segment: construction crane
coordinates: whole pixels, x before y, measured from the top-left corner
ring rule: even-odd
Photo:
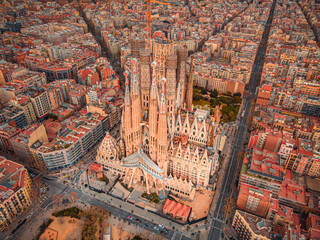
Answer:
[[[146,28],[148,36],[147,37],[147,43],[146,47],[147,49],[151,49],[151,2],[166,5],[171,5],[170,3],[162,2],[154,0],[146,0],[147,9],[146,14]]]

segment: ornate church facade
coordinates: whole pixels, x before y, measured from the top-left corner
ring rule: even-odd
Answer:
[[[157,69],[157,61],[150,62],[151,54],[147,55],[141,50],[140,63],[135,57],[130,61],[131,71],[125,73],[125,101],[121,124],[121,139],[118,144],[108,133],[98,151],[97,162],[102,164],[104,168],[116,174],[120,174],[122,179],[130,187],[140,184],[146,187],[146,192],[169,192],[182,198],[193,200],[197,188],[207,188],[210,184],[210,178],[218,168],[218,149],[220,133],[219,122],[220,118],[219,109],[215,110],[215,116],[211,116],[209,110],[198,109],[194,111],[192,103],[193,80],[190,73],[188,80],[185,73],[181,74],[182,70],[180,66],[185,67],[186,58],[179,57],[179,50],[172,55],[166,56],[164,67]],[[192,59],[189,74],[192,70]],[[161,78],[156,73],[162,73]]]

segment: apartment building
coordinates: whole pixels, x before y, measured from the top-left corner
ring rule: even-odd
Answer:
[[[12,125],[22,129],[28,126],[29,123],[28,122],[25,112],[21,109],[20,108],[13,105],[8,105],[1,109],[0,110],[0,121],[9,123]]]
[[[0,200],[1,198],[0,207],[0,230],[2,231],[6,229],[14,220],[18,215],[22,213],[25,209],[29,207],[31,203],[31,180],[29,176],[28,172],[23,165],[16,163],[5,158],[0,155]]]
[[[81,108],[85,106],[87,102],[86,101],[86,95],[89,90],[90,89],[86,86],[77,84],[71,87],[69,97],[70,95],[70,103],[75,105]]]
[[[20,130],[20,129],[10,125],[7,123],[3,123],[5,124],[0,125],[0,148],[4,150],[11,151],[13,151],[13,149],[12,145],[10,141],[10,138],[14,137],[15,135],[19,134]]]
[[[33,123],[37,120],[35,112],[31,101],[29,97],[27,96],[22,95],[18,95],[18,96],[12,99],[11,102],[14,105],[20,108],[24,111],[26,117],[29,125]]]
[[[63,93],[63,89],[62,89],[58,86],[53,85],[55,84],[51,84],[56,82],[52,82],[52,83],[45,85],[42,86],[42,88],[46,89],[48,100],[48,101],[50,105],[50,109],[53,110],[59,107],[65,102],[64,99]]]
[[[237,202],[237,208],[243,210],[247,212],[252,213],[261,217],[266,217],[269,209],[271,196],[272,196],[272,192],[256,187],[242,183],[241,182],[240,187],[239,194]]]
[[[271,238],[271,230],[272,222],[263,218],[258,217],[254,215],[238,210],[236,210],[232,225],[235,230],[237,233],[240,239],[245,240],[252,240],[256,239],[263,240],[270,240]]]
[[[45,116],[49,112],[50,108],[50,103],[48,99],[48,94],[46,90],[42,88],[36,88],[38,89],[33,89],[28,92],[28,94],[30,98],[34,109],[36,114],[37,118],[41,118]]]
[[[20,158],[21,160],[26,161],[30,160],[31,156],[30,150],[29,149],[31,145],[38,141],[42,143],[44,143],[48,142],[48,138],[45,127],[41,124],[33,124],[28,128],[22,131],[18,134],[10,138],[10,141],[13,149],[16,156]]]
[[[87,111],[83,109],[77,114],[67,119],[61,123],[62,128],[59,131],[59,135],[54,138],[51,142],[45,143],[41,143],[40,141],[36,141],[30,148],[31,153],[33,160],[39,163],[42,163],[48,171],[74,165],[78,160],[82,157],[104,136],[104,132],[102,124],[104,117],[96,113],[95,114],[87,112]]]

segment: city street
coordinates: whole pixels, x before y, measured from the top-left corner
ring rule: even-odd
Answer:
[[[249,84],[247,84],[246,89],[249,90],[249,94],[245,95],[242,101],[244,105],[243,111],[244,113],[240,120],[240,124],[239,124],[230,159],[227,169],[227,173],[222,184],[218,202],[215,208],[212,224],[209,235],[208,239],[219,239],[223,238],[223,229],[226,220],[223,211],[223,206],[225,202],[226,197],[232,195],[236,204],[237,195],[237,191],[233,191],[233,189],[236,189],[236,181],[235,174],[231,174],[240,172],[241,163],[241,159],[239,159],[239,151],[243,149],[243,144],[245,140],[248,136],[247,128],[248,124],[248,119],[252,119],[252,112],[249,110],[253,108],[252,103],[253,97],[256,92],[256,88],[259,86],[260,82],[263,65],[266,51],[267,43],[268,39],[274,12],[276,0],[274,0],[272,4],[271,8],[265,29],[262,36],[262,39],[260,43],[254,63],[250,79]],[[232,217],[234,214],[235,210],[234,208]]]
[[[232,147],[234,143],[235,137],[236,136],[230,136],[227,141],[221,154],[225,155],[220,168],[220,171],[217,183],[216,184],[216,188],[215,190],[217,193],[221,192],[222,186],[222,182],[227,172],[227,167],[231,158],[230,158],[232,151]],[[219,194],[215,194],[210,207],[210,216],[213,216],[215,208],[215,207],[217,204],[219,198]]]

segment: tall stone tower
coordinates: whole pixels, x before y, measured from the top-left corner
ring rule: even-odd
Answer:
[[[142,143],[142,133],[140,124],[141,122],[142,117],[141,98],[139,87],[139,83],[137,77],[137,59],[134,58],[132,61],[132,87],[133,85],[132,94],[132,110],[133,108],[132,115],[132,129],[133,147],[133,151],[136,152],[139,148],[139,147]]]
[[[158,86],[159,88],[160,86],[160,80],[164,77],[166,77],[166,73],[165,69],[166,65],[166,56],[174,55],[174,45],[173,43],[163,42],[154,42],[153,45],[153,62],[154,60],[157,64],[156,71],[156,78]]]
[[[175,112],[175,108],[176,90],[177,83],[176,82],[177,62],[177,55],[171,55],[166,57],[166,100],[167,112],[171,118]]]
[[[180,83],[180,98],[178,98],[182,101],[181,104],[183,104],[184,98],[185,100],[186,86],[186,61],[188,54],[187,49],[183,47],[178,47],[176,51],[177,51],[177,82],[178,86]]]
[[[140,57],[140,49],[144,49],[145,44],[145,40],[142,38],[134,37],[136,38],[132,38],[130,42],[131,44],[131,53],[134,58],[139,59]]]
[[[191,56],[191,62],[189,72],[187,87],[186,100],[186,108],[187,110],[191,110],[192,106],[193,94],[193,56]]]
[[[151,51],[148,49],[140,49],[140,63],[139,61],[140,69],[140,78],[141,94],[142,106],[144,111],[148,111],[149,109],[149,104],[150,84],[151,86],[150,78],[151,80],[150,71],[151,55]]]
[[[156,81],[156,73],[155,75],[156,63],[154,62],[151,64],[152,68],[152,82],[150,94],[149,118],[149,154],[151,159],[155,162],[157,161],[157,146],[158,116],[158,97],[157,99],[158,91]]]
[[[143,38],[139,37],[135,37],[130,40],[131,49],[131,53],[133,58],[137,59],[137,64],[140,64],[140,59],[141,55],[140,54],[141,50],[144,50],[145,46],[145,41]],[[137,66],[137,75],[139,84],[141,84],[140,72],[141,70],[140,66]],[[133,89],[133,81],[131,81],[130,84],[130,89]]]
[[[164,172],[167,172],[166,168],[167,168],[166,164],[167,156],[167,140],[168,142],[167,135],[167,119],[166,108],[165,91],[165,87],[166,79],[162,77],[161,82],[161,96],[159,113],[158,130],[158,144],[157,159],[157,163],[160,168],[164,170]]]
[[[133,150],[132,128],[132,109],[130,96],[129,85],[128,74],[127,70],[124,74],[125,78],[125,104],[123,117],[122,121],[124,126],[124,134],[125,142],[126,146],[125,147],[127,156],[131,154],[132,154]]]

